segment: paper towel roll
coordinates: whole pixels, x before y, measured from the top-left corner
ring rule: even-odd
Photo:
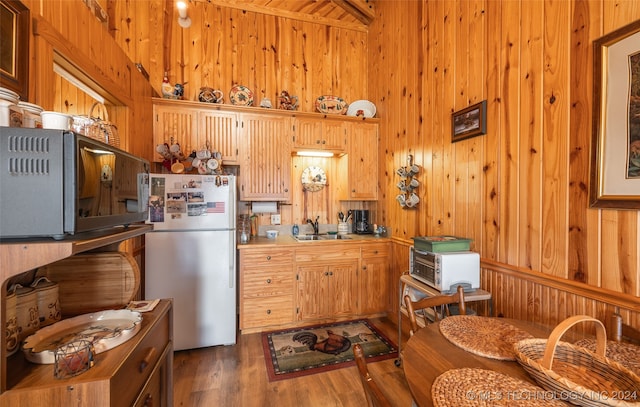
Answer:
[[[252,213],[277,213],[278,211],[277,206],[277,202],[253,202],[252,205]]]

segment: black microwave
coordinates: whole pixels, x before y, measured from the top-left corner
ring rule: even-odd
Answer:
[[[0,127],[0,156],[2,163],[0,171],[0,238],[50,237],[61,239],[68,235],[116,226],[127,225],[146,220],[149,176],[149,162],[112,146],[70,131],[58,130]]]

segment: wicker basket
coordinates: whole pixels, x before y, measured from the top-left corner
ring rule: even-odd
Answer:
[[[555,393],[555,397],[582,406],[640,406],[640,377],[620,364],[605,357],[606,345],[606,333],[604,325],[598,320],[585,315],[579,315],[563,320],[551,333],[549,339],[528,339],[517,342],[514,347],[516,355],[516,359],[541,387]],[[559,341],[560,337],[570,328],[580,322],[596,322],[596,354],[569,343]]]

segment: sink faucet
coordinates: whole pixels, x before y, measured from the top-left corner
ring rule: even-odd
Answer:
[[[312,226],[314,231],[313,235],[318,235],[319,233],[319,228],[318,221],[320,217],[321,216],[317,216],[315,222],[308,218],[306,222]]]

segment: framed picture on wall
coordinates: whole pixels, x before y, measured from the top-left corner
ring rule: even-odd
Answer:
[[[591,147],[590,190],[589,194],[590,206],[598,208],[640,209],[640,19],[594,41],[593,129]]]
[[[461,110],[457,111],[452,114],[452,143],[480,135],[486,134],[486,100],[483,101]]]
[[[0,85],[13,91],[19,94],[22,101],[28,101],[28,72],[29,50],[29,9],[25,7],[22,3],[16,0],[0,0]]]

